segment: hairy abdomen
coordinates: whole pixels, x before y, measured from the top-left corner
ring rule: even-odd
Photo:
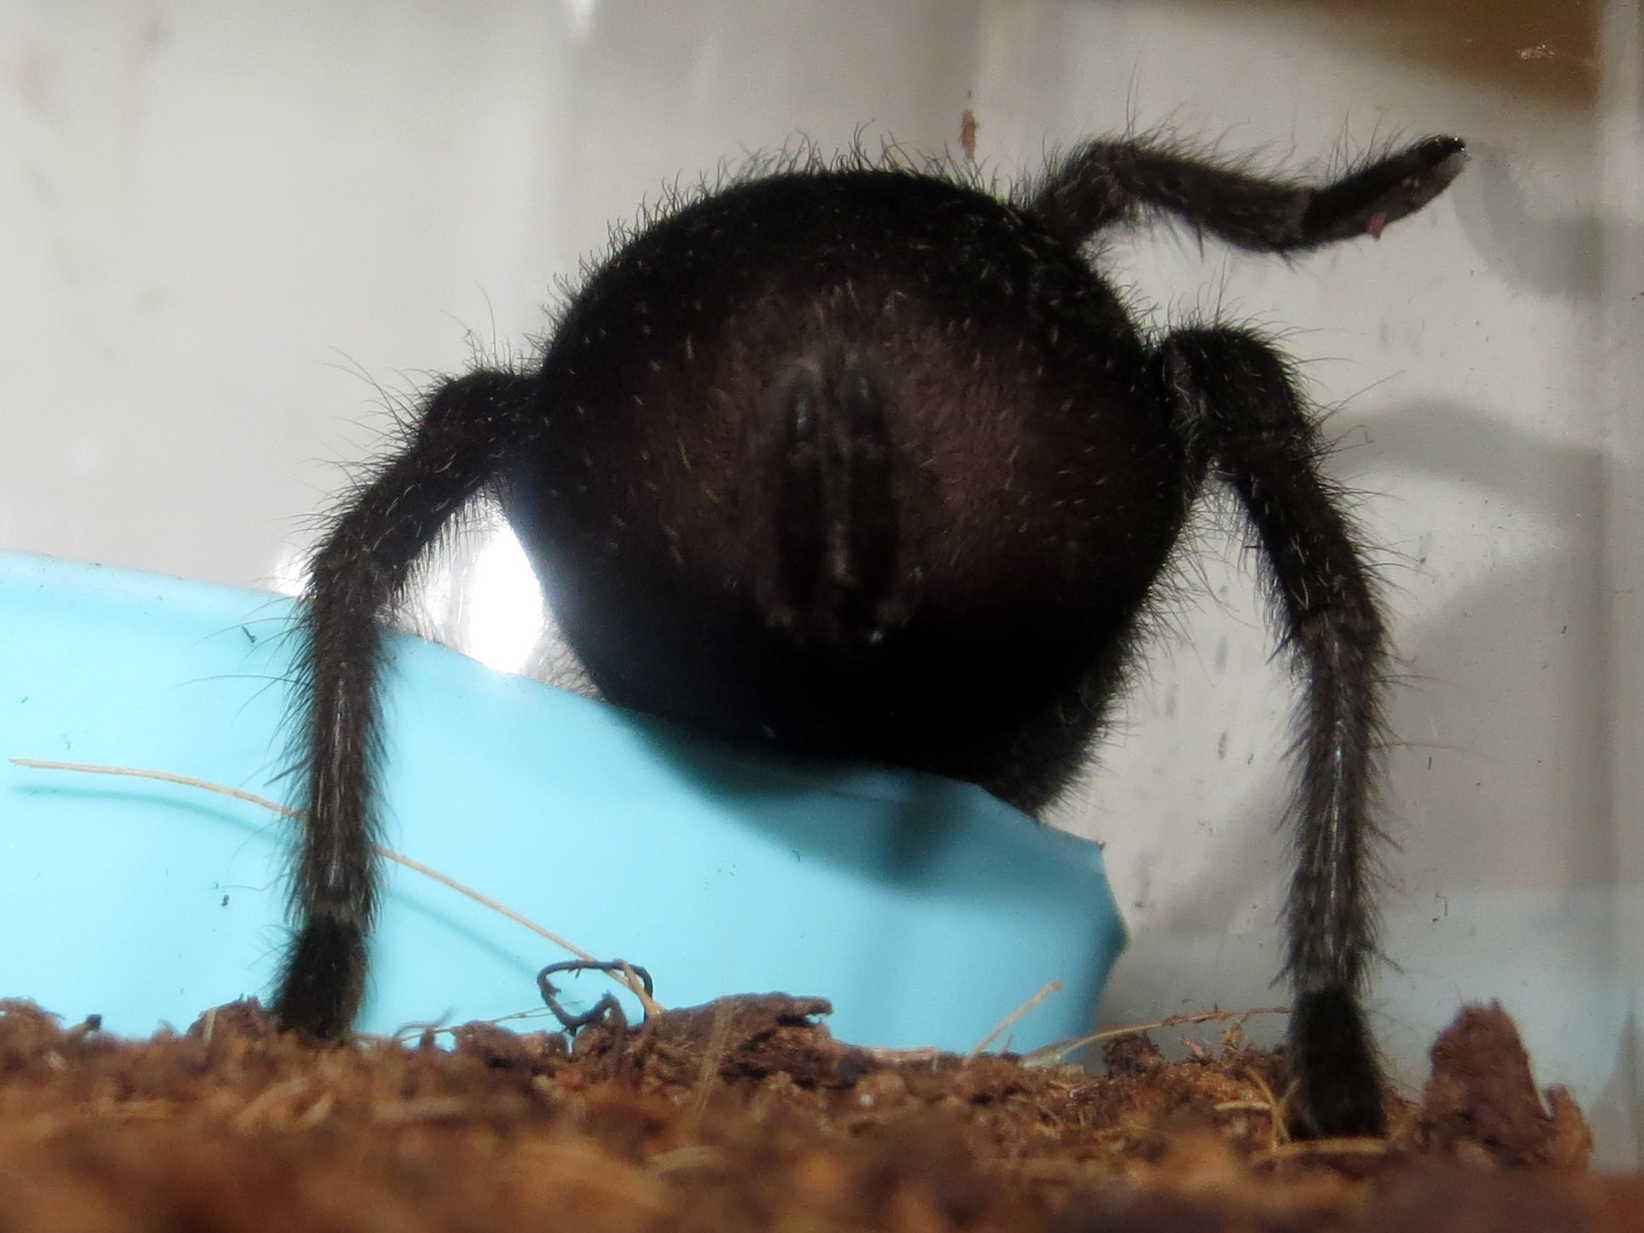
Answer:
[[[1175,438],[1144,409],[1157,405],[1143,348],[1078,255],[1027,232],[1017,265],[971,262],[963,237],[976,227],[1022,227],[1004,206],[937,184],[950,198],[926,207],[933,231],[928,251],[877,252],[870,218],[856,247],[827,238],[827,263],[784,262],[784,282],[762,275],[761,246],[803,244],[830,223],[825,210],[782,236],[750,236],[732,247],[718,282],[691,270],[692,300],[671,299],[671,272],[624,265],[602,276],[630,284],[614,317],[571,316],[544,371],[544,429],[533,463],[510,477],[506,499],[573,647],[611,701],[723,733],[802,751],[878,758],[988,783],[1026,731],[1083,743],[1090,691],[1106,689],[1125,636],[1179,526],[1186,482]]]

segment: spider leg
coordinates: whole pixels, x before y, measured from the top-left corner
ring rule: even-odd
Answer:
[[[529,378],[484,370],[446,383],[434,393],[408,446],[354,496],[313,559],[307,607],[300,619],[294,731],[306,797],[291,897],[295,934],[286,952],[273,1007],[280,1025],[330,1039],[345,1034],[364,996],[366,939],[378,902],[374,781],[381,743],[377,690],[383,653],[383,618],[401,597],[415,561],[456,511],[492,478],[500,460],[519,440],[522,409],[529,406],[534,387]]]
[[[1184,331],[1165,340],[1160,353],[1163,377],[1193,449],[1236,491],[1261,546],[1267,583],[1289,648],[1306,680],[1298,740],[1299,782],[1293,813],[1296,865],[1286,901],[1287,971],[1295,990],[1289,1037],[1299,1088],[1293,1120],[1299,1133],[1313,1136],[1384,1134],[1379,1067],[1360,1001],[1375,940],[1372,844],[1382,836],[1372,816],[1377,797],[1386,637],[1370,577],[1336,493],[1317,467],[1324,448],[1285,361],[1268,343],[1243,331],[1207,328]]]
[[[1303,251],[1366,234],[1378,237],[1387,225],[1421,208],[1445,189],[1466,164],[1465,144],[1458,138],[1439,136],[1425,139],[1321,187],[1265,178],[1139,142],[1101,141],[1084,144],[1063,160],[1023,203],[1028,211],[1069,238],[1080,242],[1113,223],[1131,221],[1145,209],[1169,213],[1242,249],[1281,253]]]

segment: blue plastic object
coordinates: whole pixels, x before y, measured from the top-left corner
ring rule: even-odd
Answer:
[[[777,991],[831,998],[835,1035],[870,1046],[970,1048],[1048,981],[1066,984],[1012,1027],[1007,1041],[1023,1050],[1086,1031],[1123,938],[1096,845],[1040,826],[973,787],[919,774],[753,757],[585,698],[493,670],[434,644],[396,636],[388,685],[387,845],[495,898],[597,955],[646,965],[664,1005],[692,1005],[727,993]],[[9,758],[34,758],[163,770],[281,800],[291,601],[275,596],[67,562],[0,553],[0,996],[26,996],[71,1020],[99,1012],[110,1031],[147,1034],[166,1021],[181,1028],[210,1006],[269,989],[284,932],[283,866],[293,823],[256,806],[176,784],[13,766]],[[414,1023],[496,1018],[540,1006],[534,973],[567,956],[515,924],[417,874],[392,866],[361,1028],[386,1033]],[[568,998],[590,1002],[610,985],[598,975],[563,982]]]

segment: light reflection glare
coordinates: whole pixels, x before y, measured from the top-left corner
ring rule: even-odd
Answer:
[[[488,534],[488,541],[474,561],[463,613],[462,650],[493,669],[516,673],[524,671],[543,632],[545,616],[540,589],[520,543],[507,523],[500,523]]]
[[[580,41],[586,40],[591,32],[598,0],[563,0],[563,7],[569,19],[574,36]]]

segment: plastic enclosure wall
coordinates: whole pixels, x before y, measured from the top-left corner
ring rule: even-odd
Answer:
[[[1508,48],[1410,5],[1126,3],[1122,0],[735,0],[346,4],[310,8],[93,0],[73,6],[8,6],[0,16],[0,394],[8,435],[0,460],[0,546],[238,585],[292,585],[342,461],[369,457],[391,402],[475,357],[521,355],[545,328],[554,285],[660,189],[807,134],[823,150],[883,139],[955,153],[968,107],[985,171],[1007,180],[1087,133],[1162,127],[1304,173],[1397,137],[1455,131],[1471,142],[1474,164],[1440,203],[1385,235],[1286,267],[1165,232],[1116,243],[1105,258],[1157,328],[1211,313],[1274,330],[1297,357],[1342,446],[1334,464],[1379,551],[1405,675],[1392,704],[1385,949],[1376,1002],[1380,1037],[1403,1077],[1420,1081],[1427,1042],[1463,998],[1500,997],[1523,1026],[1542,1081],[1570,1083],[1592,1114],[1605,1162],[1639,1161],[1638,1000],[1644,961],[1643,431],[1635,392],[1644,387],[1644,90],[1638,0],[1506,5],[1495,27],[1525,30]],[[1276,1001],[1286,719],[1294,694],[1272,653],[1237,537],[1212,516],[1184,559],[1179,589],[1088,789],[1058,820],[1100,838],[1134,940],[1110,987],[1108,1022]],[[535,639],[531,589],[475,534],[426,595],[425,611],[449,639],[497,662],[523,662]]]
[[[693,1006],[729,992],[782,990],[832,1000],[831,1025],[843,1038],[877,1046],[971,1049],[1048,983],[1062,986],[1014,1021],[1002,1043],[1024,1051],[1086,1034],[1123,935],[1095,844],[1039,825],[971,785],[871,768],[756,757],[494,669],[416,638],[394,641],[385,706],[384,839],[391,848],[523,914],[603,960],[624,958],[649,968],[665,1006]],[[0,950],[0,989],[25,994],[73,1022],[97,1012],[108,1031],[146,1034],[271,985],[280,948],[289,822],[263,807],[176,783],[0,763],[0,935],[29,942]],[[287,599],[101,567],[0,553],[0,744],[40,759],[162,771],[271,798],[284,795],[281,729],[290,672]],[[390,866],[361,1030],[388,1034],[419,1024],[504,1019],[524,1028],[550,1025],[533,981],[539,969],[570,956],[513,921],[417,873]],[[609,986],[601,976],[556,980],[565,1003],[591,1005]]]

